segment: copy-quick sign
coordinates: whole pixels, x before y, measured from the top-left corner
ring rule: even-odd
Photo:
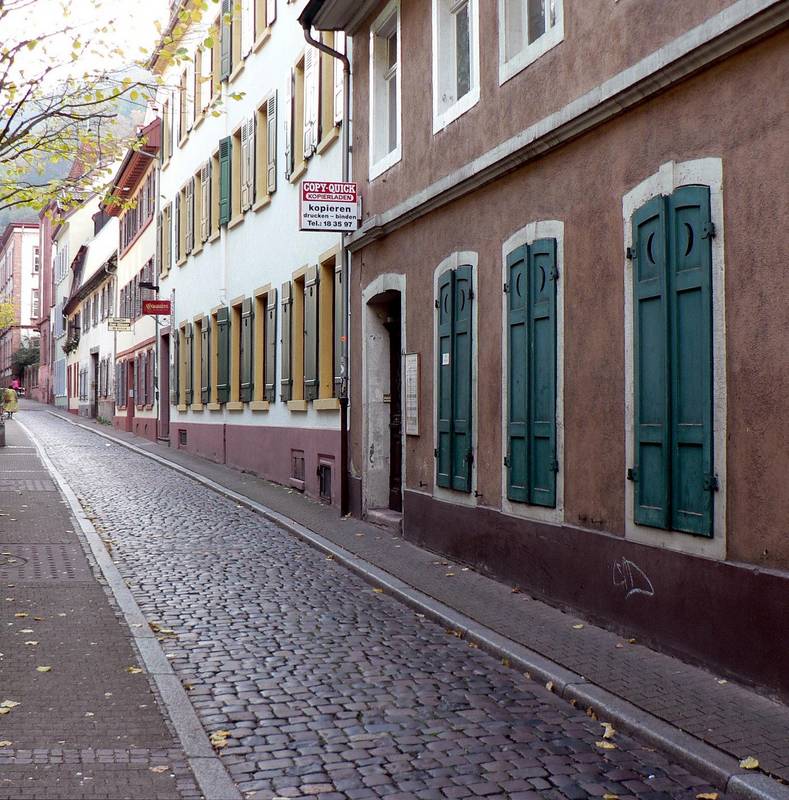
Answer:
[[[358,207],[357,183],[306,181],[301,181],[300,212],[300,230],[338,231],[348,233],[357,229],[358,225],[357,211]]]

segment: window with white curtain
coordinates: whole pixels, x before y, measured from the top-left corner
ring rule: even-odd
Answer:
[[[400,15],[399,0],[394,0],[387,5],[371,27],[370,42],[370,179],[374,178],[400,160],[401,120],[400,33]]]
[[[499,47],[500,83],[505,82],[563,40],[563,0],[499,0]]]

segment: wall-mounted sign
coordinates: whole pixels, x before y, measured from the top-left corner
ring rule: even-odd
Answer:
[[[308,181],[301,181],[300,205],[300,231],[334,231],[348,233],[355,231],[358,226],[358,196],[357,183]]]
[[[131,318],[124,318],[112,317],[108,319],[108,328],[110,331],[121,332],[131,330]]]
[[[148,315],[169,315],[171,312],[171,300],[157,300],[149,299],[142,301],[142,313]]]
[[[405,355],[405,435],[419,436],[419,353],[413,353]]]

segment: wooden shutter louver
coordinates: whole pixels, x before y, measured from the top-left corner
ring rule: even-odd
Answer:
[[[182,253],[181,252],[181,239],[180,235],[181,225],[180,200],[180,192],[176,192],[174,199],[174,220],[175,234],[174,239],[175,245],[174,249],[175,253],[175,259],[176,263],[180,261]]]
[[[233,0],[222,0],[222,14],[220,22],[220,80],[224,81],[228,79],[232,69],[232,12]]]
[[[290,401],[292,394],[292,283],[288,281],[281,285],[281,368],[280,395],[283,402]]]
[[[217,322],[217,400],[221,403],[228,403],[230,392],[230,323],[228,307],[222,307],[217,310],[216,318]]]
[[[334,124],[337,125],[342,122],[343,114],[344,71],[343,63],[338,59],[333,59],[334,81],[333,104],[333,114]],[[345,33],[341,31],[336,31],[335,37],[334,49],[344,54],[346,44]]]
[[[306,46],[304,58],[304,98],[303,153],[305,159],[311,157],[317,147],[319,134],[318,130],[319,120],[319,68],[320,61],[319,52],[311,46]]]
[[[240,356],[240,401],[245,402],[252,401],[254,380],[253,373],[253,363],[254,355],[253,350],[254,304],[252,298],[245,298],[242,304],[240,340],[241,351]]]
[[[254,131],[255,127],[254,118],[251,118],[242,123],[241,132],[241,183],[240,187],[241,197],[241,206],[242,212],[252,207],[254,191]]]
[[[203,317],[201,327],[201,383],[200,387],[201,401],[204,405],[210,402],[211,371],[210,330],[210,317]]]
[[[231,217],[231,169],[232,141],[231,137],[226,137],[220,140],[219,150],[220,168],[219,219],[220,225],[224,225],[228,223]]]
[[[318,294],[319,271],[317,266],[309,266],[306,273],[304,285],[304,397],[308,400],[315,400],[319,394],[319,365],[318,361],[319,345],[318,339],[319,327],[318,315],[319,311]]]
[[[266,299],[266,315],[264,331],[265,341],[264,345],[265,359],[264,367],[265,397],[269,404],[276,401],[276,354],[277,350],[276,343],[277,299],[277,290],[272,288],[268,293]]]
[[[191,253],[194,245],[194,212],[195,206],[194,199],[194,191],[195,183],[194,178],[190,178],[186,185],[186,219],[185,250],[186,254]]]
[[[241,57],[245,57],[251,52],[254,40],[254,16],[253,12],[254,0],[241,0]]]
[[[277,93],[276,90],[266,103],[266,125],[267,147],[267,191],[270,194],[276,191],[277,178],[276,170],[277,152],[277,137],[276,133],[277,127]]]
[[[210,232],[210,221],[211,208],[210,197],[211,169],[210,160],[200,168],[200,206],[201,210],[200,217],[200,241],[205,242],[209,238]]]
[[[341,393],[343,372],[343,347],[344,325],[344,304],[342,259],[338,257],[335,265],[333,295],[333,358],[334,396],[339,397]]]
[[[184,329],[185,339],[185,348],[186,350],[184,359],[185,365],[185,373],[184,377],[185,391],[185,403],[190,405],[193,401],[193,365],[194,361],[193,334],[193,323],[187,322]]]
[[[455,270],[452,344],[454,365],[452,371],[453,384],[452,389],[452,488],[459,491],[470,492],[473,457],[472,442],[472,305],[473,301],[472,278],[472,267],[463,265]]]
[[[437,486],[449,488],[451,483],[452,437],[452,324],[454,293],[454,271],[448,270],[439,277],[438,290],[437,354],[438,364],[437,398],[436,473]]]
[[[283,121],[284,127],[285,151],[285,178],[289,179],[294,170],[294,135],[295,111],[294,107],[295,97],[295,70],[291,68],[289,77],[286,82],[284,104],[284,117]]]

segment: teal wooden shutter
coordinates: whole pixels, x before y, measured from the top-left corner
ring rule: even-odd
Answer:
[[[186,404],[191,404],[193,400],[193,326],[191,322],[187,322],[185,326],[186,366],[184,379],[185,381],[185,400]]]
[[[230,324],[228,307],[220,307],[217,311],[216,317],[217,321],[217,401],[223,404],[229,400],[230,388]]]
[[[529,501],[536,506],[556,507],[556,474],[558,467],[556,447],[556,293],[558,274],[555,239],[542,239],[534,242],[529,249],[529,392]]]
[[[472,277],[472,268],[468,266],[459,266],[455,271],[452,346],[453,365],[452,372],[452,474],[451,488],[470,493],[473,458],[472,425],[472,304],[473,300]]]
[[[200,388],[201,394],[201,401],[203,404],[210,402],[210,388],[211,384],[210,367],[211,363],[210,342],[210,320],[207,316],[202,319],[201,336],[201,384]]]
[[[675,530],[712,537],[714,476],[713,471],[712,410],[713,392],[711,266],[711,239],[713,232],[710,216],[709,188],[704,186],[686,186],[676,190],[668,201],[669,259],[668,293],[671,340],[671,527]]]
[[[438,286],[438,297],[436,301],[438,312],[438,331],[437,354],[438,370],[437,391],[436,480],[437,486],[449,488],[451,484],[452,458],[452,372],[453,368],[452,351],[452,341],[455,271],[449,270],[440,275]]]
[[[656,197],[635,212],[632,220],[634,309],[634,412],[635,464],[630,476],[634,479],[635,497],[634,519],[637,523],[662,528],[669,528],[669,433],[670,429],[668,327],[668,306],[666,294],[666,203],[664,197]]]
[[[304,397],[308,400],[314,400],[319,396],[318,341],[318,266],[309,266],[305,276],[304,295]]]
[[[220,225],[225,225],[230,221],[231,213],[231,162],[232,144],[231,137],[226,137],[220,140],[219,151],[220,164],[219,199],[219,219]]]
[[[266,399],[269,403],[276,402],[276,354],[277,350],[276,343],[277,299],[277,290],[273,288],[268,291],[266,302],[266,315],[264,333],[265,339],[264,354],[265,352],[264,374]]]
[[[333,300],[333,355],[334,397],[340,397],[342,386],[342,367],[344,324],[344,305],[342,271],[342,259],[337,259],[334,275]]]
[[[529,450],[528,431],[529,414],[528,405],[528,279],[527,274],[528,248],[524,245],[507,255],[507,275],[508,411],[507,450],[506,462],[507,472],[507,495],[510,500],[521,502],[529,502],[528,486]]]
[[[220,29],[220,80],[224,81],[228,79],[232,69],[232,0],[222,0],[222,15]]]
[[[243,403],[252,400],[253,390],[253,341],[254,307],[252,298],[246,298],[242,303],[240,342],[241,349],[240,368],[240,398]]]
[[[292,394],[292,283],[288,281],[282,284],[281,291],[281,377],[280,385],[281,389],[280,394],[283,402],[290,401]]]

